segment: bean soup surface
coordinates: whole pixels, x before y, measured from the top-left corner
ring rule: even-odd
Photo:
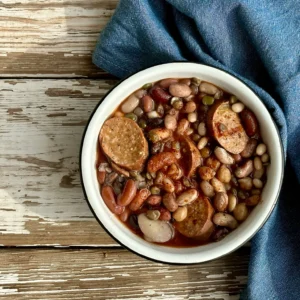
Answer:
[[[97,176],[101,191],[101,195],[108,208],[132,231],[147,241],[175,247],[192,247],[220,240],[240,225],[248,216],[261,199],[262,190],[266,182],[266,169],[270,161],[266,146],[262,141],[258,122],[254,113],[235,96],[210,83],[197,78],[167,78],[154,83],[147,83],[124,100],[115,111],[104,123],[100,131],[97,152]]]

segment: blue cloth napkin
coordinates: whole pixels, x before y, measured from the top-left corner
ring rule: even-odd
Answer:
[[[250,86],[263,100],[278,125],[287,155],[287,161],[284,183],[279,202],[267,223],[252,240],[248,287],[243,294],[242,299],[272,300],[300,300],[300,150],[300,0],[230,0],[226,1],[218,0],[121,0],[113,17],[101,35],[93,56],[94,63],[99,67],[120,78],[156,64],[183,60],[200,62],[221,68],[235,75]]]

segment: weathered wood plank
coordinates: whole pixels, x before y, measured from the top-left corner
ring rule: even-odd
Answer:
[[[247,276],[247,268],[249,257],[249,248],[243,248],[232,254],[217,260],[199,265],[183,266],[172,266],[152,262],[139,257],[125,250],[118,249],[112,250],[45,250],[3,249],[0,253],[0,294],[7,299],[81,299],[166,299],[170,300],[189,299],[218,299],[235,300],[239,299],[238,293],[245,287]]]
[[[0,150],[0,172],[1,176],[0,189],[0,210],[1,214],[0,229],[0,244],[5,245],[105,245],[112,246],[116,244],[101,228],[92,215],[84,198],[80,182],[79,169],[79,149],[84,128],[92,111],[100,99],[115,82],[100,80],[0,80],[0,133],[1,137]]]
[[[105,73],[94,66],[91,61],[91,55],[94,48],[100,32],[106,24],[112,15],[117,5],[118,0],[76,0],[72,1],[64,0],[37,0],[33,1],[29,0],[3,0],[0,4],[0,77],[42,77],[40,76],[48,77],[85,76],[100,77]]]

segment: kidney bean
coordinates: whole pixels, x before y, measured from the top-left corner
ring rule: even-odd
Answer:
[[[258,156],[254,158],[254,168],[255,170],[259,170],[263,168],[262,162],[260,158],[260,156],[259,158]]]
[[[249,139],[247,143],[245,148],[244,149],[240,154],[242,157],[247,158],[251,157],[254,153],[257,145],[257,140],[252,138],[250,139]]]
[[[211,156],[205,160],[205,165],[211,168],[215,171],[217,171],[221,164],[219,160],[218,160],[213,156]]]
[[[235,172],[236,177],[241,178],[248,177],[246,176],[250,175],[253,170],[253,161],[251,160],[249,160],[246,162],[241,166],[236,169]]]
[[[162,103],[167,103],[171,97],[171,95],[163,89],[157,86],[155,87],[154,87],[150,90],[150,94],[155,101]]]
[[[174,83],[169,86],[169,91],[171,95],[176,97],[180,97],[185,98],[183,97],[188,97],[191,93],[192,92],[189,86],[185,84],[181,83]]]
[[[226,164],[234,164],[235,162],[233,158],[226,150],[222,148],[217,146],[214,151],[214,153],[221,163]]]
[[[165,207],[171,212],[173,212],[177,210],[178,206],[177,202],[176,201],[175,195],[172,193],[166,193],[163,197],[162,201]]]
[[[247,108],[245,108],[242,112],[241,110],[240,116],[242,123],[248,136],[251,137],[255,135],[258,131],[259,126],[258,123],[257,119],[253,112]]]
[[[231,180],[231,173],[229,169],[224,165],[223,165],[218,169],[217,173],[217,177],[221,182],[225,183],[229,183]]]
[[[213,197],[215,194],[213,186],[207,181],[203,181],[200,183],[200,187],[202,191],[204,194],[205,195],[209,197]]]
[[[168,79],[164,79],[159,82],[159,84],[162,88],[167,89],[168,89],[170,85],[178,82],[178,79],[172,78],[166,78]]]
[[[136,183],[131,179],[129,179],[127,180],[122,193],[118,199],[118,205],[122,206],[126,206],[129,205],[134,198],[136,194],[137,190]]]
[[[246,205],[244,204],[246,203],[241,203],[237,204],[237,205],[233,211],[234,216],[236,220],[240,221],[244,221],[248,216],[248,209]]]
[[[106,172],[104,171],[98,171],[97,173],[97,177],[99,184],[103,184],[105,181]]]
[[[192,202],[197,199],[198,195],[198,191],[195,189],[188,189],[182,193],[177,197],[176,201],[179,207],[180,206],[184,206],[191,203]]]
[[[204,180],[208,181],[210,180],[214,177],[216,173],[212,168],[206,166],[202,166],[198,168],[198,171],[199,175],[203,181]]]
[[[116,204],[115,196],[113,190],[114,189],[110,186],[107,185],[102,187],[101,192],[102,199],[103,199],[106,205],[110,210],[113,213],[119,215],[123,213],[125,208]]]
[[[181,111],[183,113],[191,113],[195,111],[196,109],[196,103],[194,101],[191,101],[187,102],[184,106]]]
[[[238,180],[240,188],[242,188],[244,190],[251,190],[252,188],[252,179],[250,177],[246,177]]]
[[[171,131],[169,129],[165,128],[156,128],[149,131],[148,136],[149,140],[153,143],[156,143],[164,140],[170,137],[171,135]]]
[[[213,204],[216,210],[220,212],[224,212],[227,208],[228,204],[228,197],[226,193],[224,192],[219,192],[215,195],[214,199]]]
[[[246,197],[245,204],[248,206],[256,206],[259,202],[261,198],[261,196],[259,195],[253,195],[251,196],[247,198]]]
[[[256,154],[260,156],[261,156],[266,152],[267,148],[265,144],[262,143],[258,145],[256,149]]]
[[[150,195],[147,200],[147,203],[152,206],[160,205],[161,201],[162,201],[162,197],[158,195]]]
[[[151,157],[148,162],[147,169],[148,172],[153,173],[157,172],[157,171],[166,166],[170,166],[171,164],[176,163],[176,158],[172,152],[161,152],[163,153],[159,153]]]
[[[144,112],[148,113],[154,110],[154,103],[153,99],[148,95],[145,95],[142,99],[142,103]]]
[[[151,194],[149,190],[145,188],[143,188],[137,192],[135,197],[134,198],[131,202],[129,206],[129,207],[132,211],[136,211],[141,208],[144,203]]]
[[[165,208],[161,207],[159,208],[160,214],[159,220],[168,221],[172,220],[171,219],[171,215],[170,211],[169,211]]]
[[[120,216],[120,220],[123,222],[126,222],[127,221],[129,217],[131,212],[129,208],[127,207],[126,206],[123,212]]]
[[[177,125],[177,121],[176,117],[168,114],[165,116],[164,123],[166,128],[173,131],[176,129]]]
[[[161,214],[159,210],[148,210],[146,214],[147,217],[151,220],[157,220],[159,219]]]
[[[216,225],[221,226],[227,227],[231,229],[234,229],[238,227],[238,223],[235,218],[231,215],[226,213],[218,212],[220,213],[216,213],[213,217],[213,221]]]
[[[122,104],[121,109],[124,114],[133,112],[134,109],[138,106],[139,102],[139,98],[138,98],[134,95],[130,95],[127,100]]]
[[[182,135],[186,132],[189,127],[189,121],[186,119],[181,119],[178,124],[177,131],[176,129],[177,134]]]
[[[173,218],[178,222],[180,222],[184,220],[187,216],[187,207],[185,206],[181,207],[177,207],[179,208],[173,213]]]
[[[231,212],[234,210],[237,204],[237,199],[235,195],[230,193],[228,196],[228,211]]]
[[[216,192],[226,192],[226,190],[224,184],[216,178],[212,178],[211,183],[211,184]]]
[[[199,90],[204,93],[212,95],[216,94],[219,90],[216,86],[211,84],[207,82],[201,82],[200,87],[199,85]]]

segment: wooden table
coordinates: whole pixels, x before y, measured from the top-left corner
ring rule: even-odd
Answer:
[[[249,246],[221,259],[199,265],[187,266],[174,266],[155,263],[136,256],[121,247],[104,232],[91,213],[84,198],[80,182],[78,160],[81,137],[89,116],[101,97],[117,82],[109,75],[92,64],[91,55],[99,33],[112,15],[118,0],[2,0],[0,4],[0,138],[0,209],[1,213],[0,226],[0,262],[0,298],[9,299],[238,299],[240,291],[246,286]]]

